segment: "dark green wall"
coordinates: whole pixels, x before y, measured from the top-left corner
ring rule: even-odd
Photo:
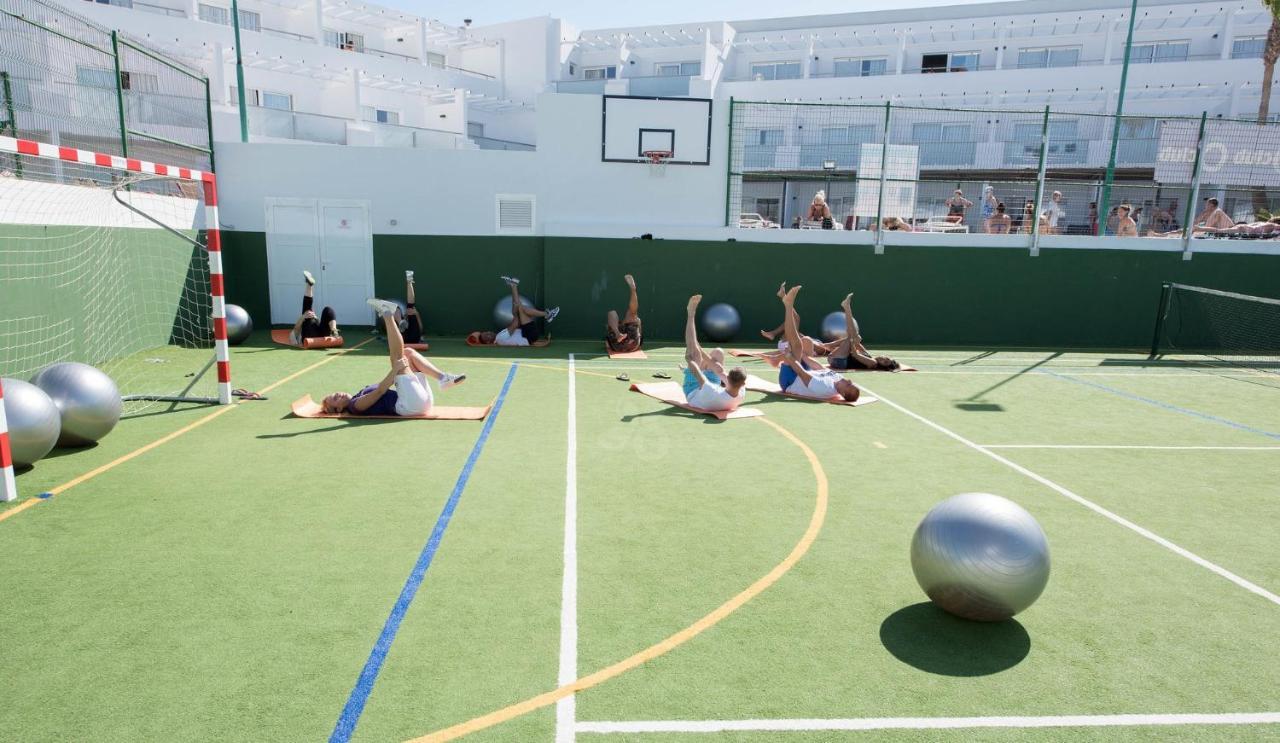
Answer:
[[[598,337],[606,310],[625,306],[624,272],[636,274],[648,336],[657,339],[680,338],[685,301],[692,292],[704,293],[706,303],[729,301],[743,314],[743,342],[757,339],[755,329],[777,325],[781,310],[774,293],[780,280],[806,285],[797,306],[810,333],[849,290],[855,292],[855,309],[867,337],[875,344],[976,345],[1106,348],[1145,347],[1149,342],[1162,281],[1174,281],[1267,296],[1280,296],[1280,256],[1199,253],[1189,262],[1176,252],[1105,250],[1045,250],[1033,259],[1026,249],[942,247],[891,247],[878,257],[869,246],[531,237],[374,236],[375,288],[380,295],[401,297],[405,267],[416,271],[419,296],[429,334],[455,335],[487,325],[493,302],[504,294],[498,274],[521,276],[522,291],[540,304],[559,304],[563,313],[551,330],[563,337]],[[228,294],[258,317],[266,317],[265,241],[260,233],[229,233],[227,241]]]
[[[226,298],[229,303],[244,307],[259,329],[267,327],[270,314],[269,285],[265,233],[249,232],[223,231],[221,237]]]

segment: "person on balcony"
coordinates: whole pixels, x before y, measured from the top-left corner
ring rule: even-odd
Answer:
[[[987,221],[987,232],[990,234],[1009,234],[1012,230],[1012,219],[1006,212],[1006,205],[1002,202],[998,202],[995,208],[995,212]]]
[[[819,190],[815,195],[809,209],[807,217],[807,221],[821,223],[821,228],[827,230],[834,229],[834,224],[833,215],[825,199],[825,191]]]
[[[1051,234],[1057,234],[1066,223],[1066,211],[1062,203],[1062,192],[1054,190],[1051,195],[1049,201],[1044,210],[1048,217],[1048,230],[1043,231]]]
[[[965,213],[967,209],[973,206],[973,203],[964,197],[961,189],[956,189],[951,197],[944,202],[948,208],[947,221],[957,224],[961,224],[965,223]]]

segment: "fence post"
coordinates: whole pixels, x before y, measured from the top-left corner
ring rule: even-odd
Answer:
[[[731,227],[731,196],[733,173],[733,163],[732,159],[734,130],[733,126],[734,118],[734,100],[732,95],[729,100],[728,133],[726,164],[725,227]]]
[[[0,83],[2,83],[6,120],[0,127],[0,133],[7,127],[14,138],[19,138],[15,110],[13,104],[12,90],[9,72],[0,70]],[[22,157],[14,157],[14,172],[17,178],[21,178],[23,174]]]
[[[1039,255],[1040,221],[1040,211],[1043,198],[1047,167],[1047,156],[1049,135],[1050,113],[1050,107],[1046,104],[1044,114],[1041,136],[1041,143],[1036,190],[1035,194],[1030,255],[1034,257]]]
[[[1171,305],[1173,284],[1166,282],[1162,284],[1162,290],[1158,306],[1156,321],[1153,333],[1153,338],[1148,359],[1155,359],[1158,355],[1166,319]]]
[[[891,101],[885,101],[885,118],[882,142],[882,153],[880,167],[880,175],[876,225],[875,254],[884,254],[884,237],[883,214],[887,176],[887,155],[890,137],[891,107]]]
[[[123,93],[123,77],[121,65],[118,32],[113,30],[111,34],[112,50],[115,78],[115,86],[118,108],[118,113],[122,150],[122,156],[128,157],[129,153],[125,103]]]
[[[216,172],[214,149],[213,122],[211,103],[211,86],[209,78],[205,77],[203,80],[205,87],[206,116],[208,131],[209,167],[209,172]]]
[[[249,142],[249,131],[244,72],[242,57],[241,32],[239,21],[237,0],[231,0],[231,18],[234,36],[236,65],[237,92],[241,142],[245,143]],[[361,114],[357,109],[356,113],[357,119]],[[215,60],[219,65],[222,60]]]
[[[1102,194],[1099,204],[1099,220],[1098,235],[1105,235],[1106,225],[1116,164],[1119,137],[1123,119],[1123,112],[1133,41],[1138,4],[1138,0],[1132,0],[1129,16],[1128,28],[1118,93],[1109,158],[1104,181]]]
[[[1183,243],[1183,260],[1190,260],[1192,256],[1191,248],[1194,230],[1194,224],[1196,203],[1199,199],[1204,143],[1207,120],[1207,111],[1202,113],[1199,127],[1192,171],[1190,192],[1185,211]]]

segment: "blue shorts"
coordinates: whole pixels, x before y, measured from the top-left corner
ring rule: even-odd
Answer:
[[[785,362],[779,369],[779,386],[785,391],[798,379],[798,375],[792,367]],[[806,370],[811,370],[807,363],[801,362]]]
[[[684,372],[683,389],[686,399],[702,385],[695,373],[690,369],[686,368]],[[721,380],[717,373],[712,371],[703,371],[703,375],[708,383],[715,385],[721,385]]]

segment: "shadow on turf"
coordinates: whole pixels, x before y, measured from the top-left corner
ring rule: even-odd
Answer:
[[[636,419],[654,416],[686,418],[689,419],[700,419],[702,423],[718,425],[727,422],[719,420],[711,416],[695,413],[681,409],[672,407],[643,413],[629,414],[621,417],[621,422],[627,423],[634,422]]]
[[[885,648],[899,660],[925,672],[950,676],[968,677],[990,675],[1009,669],[1021,662],[1029,653],[1031,641],[1024,627],[1014,619],[998,622],[973,622],[950,615],[929,602],[923,602],[900,609],[886,618],[880,628],[880,639]]]
[[[287,433],[267,434],[261,434],[255,437],[261,439],[282,439],[341,430],[351,427],[367,426],[393,422],[381,419],[338,418],[333,420],[335,424],[320,428],[292,431]],[[281,420],[299,420],[293,414],[282,416]]]

